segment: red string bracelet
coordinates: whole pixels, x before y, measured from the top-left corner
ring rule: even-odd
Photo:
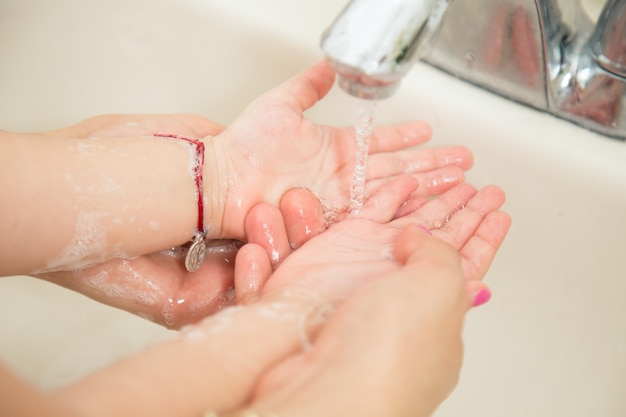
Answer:
[[[203,172],[205,156],[205,146],[203,142],[197,139],[174,134],[160,133],[154,133],[153,136],[181,140],[187,142],[195,147],[195,159],[192,171],[194,182],[196,187],[197,195],[198,219],[196,232],[192,238],[190,247],[185,258],[185,267],[189,272],[193,272],[199,269],[206,256],[207,250],[205,241],[206,231],[204,224],[204,207],[203,184]]]

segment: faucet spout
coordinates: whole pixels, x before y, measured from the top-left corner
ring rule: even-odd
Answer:
[[[418,57],[422,47],[437,27],[448,4],[448,0],[398,0],[391,2],[376,0],[351,0],[328,29],[323,33],[321,45],[331,65],[338,74],[338,84],[348,93],[359,98],[376,100],[390,97],[397,89],[401,80]]]
[[[351,0],[322,37],[321,47],[337,73],[339,86],[352,95],[360,98],[377,100],[393,96],[403,78],[418,59],[462,79],[505,97],[608,136],[626,139],[626,0],[605,0],[605,6],[594,28],[593,19],[577,0]]]

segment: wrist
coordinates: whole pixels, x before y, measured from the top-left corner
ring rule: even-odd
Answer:
[[[227,153],[220,135],[203,139],[205,146],[203,177],[204,213],[204,227],[207,233],[206,239],[219,239],[223,238],[238,239],[243,239],[243,218],[240,220],[241,228],[233,227],[226,218],[228,198],[232,180],[231,180]]]

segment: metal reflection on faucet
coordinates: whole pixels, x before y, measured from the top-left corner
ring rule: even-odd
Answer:
[[[600,17],[591,41],[592,52],[598,64],[608,71],[622,77],[626,77],[626,1],[621,0],[610,0]]]
[[[578,30],[570,42],[565,45],[565,58],[559,74],[552,79],[549,110],[559,116],[596,131],[626,140],[626,81],[623,63],[626,63],[626,0],[608,0],[594,28],[590,26],[584,30]]]
[[[445,1],[429,0],[352,0],[324,35],[321,45],[338,74],[340,86],[357,97],[378,99],[392,96],[413,62],[418,58],[455,76],[516,101],[547,112],[592,130],[626,140],[626,0],[608,0],[595,26],[576,0],[456,0]],[[402,35],[410,34],[401,42],[393,42]],[[398,44],[406,48],[398,55]]]
[[[380,99],[389,97],[396,91],[401,80],[409,70],[415,58],[437,25],[449,0],[395,0],[391,2],[372,0],[352,0],[322,36],[322,47],[331,64],[338,74],[339,85],[350,94],[363,99]]]

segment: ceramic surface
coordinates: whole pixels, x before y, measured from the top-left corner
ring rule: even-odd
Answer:
[[[626,415],[626,273],[626,145],[487,93],[424,65],[417,65],[404,81],[397,95],[378,104],[376,123],[389,123],[422,118],[434,125],[433,145],[464,144],[475,152],[475,165],[467,179],[479,187],[494,182],[507,191],[506,209],[513,218],[513,227],[486,279],[494,293],[491,303],[469,314],[465,336],[466,358],[459,387],[435,415],[441,417],[472,415],[522,417],[560,416],[577,417]],[[169,0],[57,0],[3,0],[0,4],[0,127],[7,130],[28,131],[62,127],[93,115],[105,113],[194,112],[228,124],[250,100],[323,57],[318,46],[320,34],[344,4],[335,0]],[[142,319],[98,304],[72,292],[23,277],[0,279],[0,360],[43,388],[57,386],[168,336],[169,332]],[[352,124],[357,114],[357,101],[336,89],[308,115],[324,123]]]

